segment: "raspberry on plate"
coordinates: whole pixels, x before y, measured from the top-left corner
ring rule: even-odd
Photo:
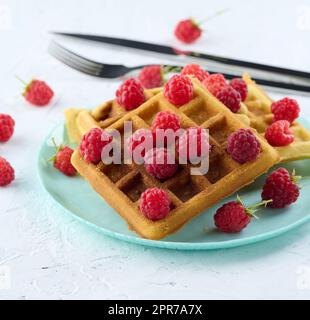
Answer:
[[[55,156],[52,159],[54,167],[64,174],[68,176],[75,176],[77,173],[76,169],[75,169],[71,163],[71,157],[74,151],[74,150],[67,146],[61,146],[57,148],[56,144],[55,146],[57,149]]]
[[[242,128],[235,132],[230,135],[227,140],[227,152],[231,155],[232,159],[241,164],[246,163],[244,162],[252,161],[256,160],[259,155],[261,151],[261,146],[260,142],[254,134],[251,129],[244,129]]]
[[[0,142],[7,142],[12,136],[14,132],[15,121],[14,120],[10,115],[2,114],[0,114]]]
[[[186,44],[190,44],[194,42],[201,36],[202,32],[202,30],[196,22],[192,19],[187,19],[179,22],[176,27],[174,33],[177,39],[182,42]]]
[[[84,135],[80,143],[79,148],[80,151],[84,159],[88,162],[90,162],[94,164],[98,164],[101,160],[102,152],[103,148],[105,147],[112,142],[112,136],[111,136],[103,130],[99,128],[94,128]]]
[[[175,75],[165,84],[164,89],[164,95],[168,101],[172,104],[176,106],[180,106],[185,104],[192,100],[194,96],[194,90],[192,82],[190,78],[186,76],[180,75]]]
[[[7,160],[0,156],[0,186],[3,187],[8,185],[15,179],[15,175],[14,170],[10,164]]]
[[[163,219],[168,215],[170,211],[171,201],[168,194],[164,189],[156,188],[150,188],[146,190],[141,194],[140,203],[140,209],[144,216],[149,219],[154,221]]]
[[[300,191],[300,187],[296,184],[298,176],[297,178],[293,173],[292,177],[285,168],[279,168],[270,174],[267,178],[263,187],[262,196],[262,200],[273,200],[267,205],[273,208],[283,208],[297,201]]]
[[[271,108],[271,110],[274,115],[274,119],[275,121],[282,120],[286,120],[290,122],[291,125],[294,121],[296,119],[299,117],[300,109],[298,102],[294,99],[288,98],[290,97],[286,97],[282,99],[272,103]]]
[[[153,135],[151,130],[142,128],[135,131],[133,135],[127,139],[127,143],[126,143],[129,153],[133,155],[134,156],[134,160],[142,161],[144,157],[146,152],[153,148],[154,143],[153,142]],[[142,144],[143,142],[143,146],[141,146],[141,149],[136,149],[136,148]],[[135,154],[135,150],[136,150],[137,154]]]
[[[201,68],[199,65],[195,64],[189,64],[184,67],[181,72],[181,75],[189,75],[194,77],[200,81],[201,82],[203,82],[209,75],[209,73]]]
[[[212,74],[203,81],[203,84],[206,89],[212,94],[215,96],[223,87],[227,86],[226,80],[224,76],[222,74],[216,73],[217,74]]]
[[[269,144],[273,146],[285,146],[290,144],[295,140],[294,135],[294,134],[290,128],[290,122],[289,122],[285,120],[278,120],[270,125],[267,129],[265,133],[265,137]]]
[[[54,91],[50,88],[46,82],[38,80],[33,80],[28,84],[27,85],[23,94],[24,98],[31,104],[40,107],[45,106],[49,104],[54,95]]]
[[[152,66],[147,66],[145,67],[139,72],[138,79],[144,88],[149,89],[160,87],[163,85],[163,81],[164,79],[162,66],[158,65],[154,65]]]
[[[235,113],[239,111],[241,107],[241,97],[239,93],[234,89],[230,86],[225,86],[216,94],[216,98],[219,100],[227,107],[233,112]]]
[[[116,94],[117,102],[122,106],[128,111],[132,110],[138,107],[143,103],[144,103],[146,99],[144,94],[144,90],[140,82],[132,78],[126,80],[123,84],[122,83],[116,92]]]
[[[178,165],[176,162],[175,158],[171,152],[164,148],[153,148],[146,153],[144,158],[145,166],[146,171],[152,176],[160,180],[165,180],[171,177],[176,173],[178,169]]]
[[[206,130],[199,127],[197,128],[188,128],[184,134],[179,138],[178,142],[177,149],[180,159],[188,161],[189,160],[194,160],[198,158],[204,157],[208,155],[210,150],[209,136]]]
[[[230,81],[230,86],[234,89],[240,94],[241,100],[241,101],[245,101],[245,100],[247,96],[248,90],[246,82],[243,79],[239,78],[235,78]]]

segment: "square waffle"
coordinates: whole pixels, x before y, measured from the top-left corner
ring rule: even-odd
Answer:
[[[273,116],[271,109],[272,99],[252,80],[248,74],[244,74],[243,78],[248,87],[248,94],[246,100],[244,102],[248,110],[246,114],[250,121],[250,126],[254,128],[262,135],[264,135],[267,128],[273,121]],[[275,147],[280,157],[280,161],[284,162],[302,159],[310,158],[310,132],[299,123],[295,121],[290,128],[294,133],[295,137],[295,141],[287,146],[279,147]]]
[[[271,147],[258,134],[257,137],[261,143],[262,151],[256,161],[246,163],[241,165],[234,161],[226,152],[226,140],[229,134],[246,126],[239,120],[220,102],[200,86],[198,82],[194,80],[194,99],[178,109],[167,101],[162,93],[157,94],[138,108],[130,112],[107,128],[123,131],[125,121],[132,121],[134,131],[143,128],[149,128],[155,115],[160,111],[169,111],[178,115],[181,120],[181,124],[184,129],[190,127],[201,127],[209,130],[211,148],[209,170],[206,175],[194,176],[190,174],[190,165],[181,165],[177,174],[163,183],[147,173],[143,165],[131,164],[114,164],[106,165],[102,163],[95,165],[86,162],[80,154],[78,148],[74,153],[71,160],[74,167],[109,204],[126,220],[131,229],[144,238],[157,240],[177,231],[185,224],[197,215],[251,182],[266,171],[278,161],[278,156],[275,150]],[[163,189],[168,193],[172,203],[172,209],[166,218],[158,221],[149,220],[139,211],[139,201],[141,193],[150,187],[157,187]]]
[[[111,125],[122,117],[128,112],[123,107],[119,105],[115,99],[106,102],[98,107],[91,111],[84,109],[76,109],[72,108],[65,110],[65,114],[67,130],[70,142],[74,143],[78,143],[84,134],[92,128],[97,127],[104,129]],[[145,95],[147,101],[149,99],[161,91],[160,87],[153,89],[145,90]]]

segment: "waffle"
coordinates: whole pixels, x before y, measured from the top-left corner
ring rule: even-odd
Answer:
[[[70,142],[74,143],[78,143],[84,134],[90,130],[91,128],[98,127],[105,129],[112,124],[128,113],[123,107],[118,104],[116,100],[110,100],[91,111],[84,109],[76,109],[72,108],[65,110],[65,114],[67,130]],[[147,101],[149,99],[161,91],[160,87],[153,89],[145,90],[145,95]]]
[[[250,126],[254,128],[263,136],[267,128],[273,122],[273,116],[271,109],[272,99],[252,80],[248,74],[244,74],[243,77],[248,86],[248,94],[245,103],[248,110],[247,115],[250,121]],[[295,141],[287,146],[279,147],[275,147],[280,157],[280,162],[285,162],[303,159],[310,158],[310,132],[299,123],[295,121],[291,127],[291,128],[295,136]]]
[[[194,127],[198,126],[209,129],[211,149],[209,171],[206,175],[195,176],[190,174],[190,165],[180,165],[180,169],[175,176],[165,181],[161,182],[147,173],[143,165],[131,164],[114,164],[106,165],[101,162],[97,165],[87,163],[82,157],[78,149],[74,153],[71,160],[75,168],[92,186],[127,222],[130,228],[142,237],[157,240],[177,231],[185,224],[197,215],[251,182],[266,171],[278,161],[278,156],[274,149],[267,144],[258,134],[257,138],[261,141],[262,151],[256,161],[241,165],[234,161],[226,152],[226,141],[229,134],[241,128],[246,126],[239,120],[220,102],[193,80],[195,96],[193,100],[179,108],[172,105],[164,98],[163,93],[157,94],[138,108],[132,111],[111,125],[108,129],[117,129],[123,133],[124,121],[132,121],[134,131],[140,128],[149,128],[155,115],[160,111],[170,111],[180,116],[182,128]],[[172,210],[166,218],[158,221],[152,221],[143,216],[139,209],[139,201],[141,193],[151,187],[158,187],[167,191],[172,202]]]

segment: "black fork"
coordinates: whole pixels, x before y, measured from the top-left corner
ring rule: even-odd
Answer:
[[[94,61],[77,54],[54,41],[51,41],[49,48],[49,53],[56,58],[68,66],[76,70],[89,75],[102,78],[118,78],[125,75],[130,72],[137,70],[150,65],[141,65],[130,67],[118,64],[110,64]],[[261,85],[263,85],[279,89],[282,91],[282,89],[307,93],[310,93],[310,86],[270,80],[266,79],[252,78]],[[163,65],[163,66],[167,72],[180,72],[183,66],[167,65]],[[222,73],[226,78],[229,79],[242,76],[240,74]]]

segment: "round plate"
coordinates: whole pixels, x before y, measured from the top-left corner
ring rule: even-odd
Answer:
[[[310,219],[309,209],[310,205],[310,198],[307,194],[307,189],[302,189],[300,197],[297,203],[288,208],[275,210],[267,209],[258,212],[259,220],[254,219],[248,227],[239,234],[227,234],[219,232],[214,228],[213,217],[216,210],[225,203],[235,199],[235,195],[219,203],[194,219],[178,232],[160,241],[149,240],[141,238],[129,230],[125,222],[91,187],[87,182],[79,176],[71,178],[67,177],[56,170],[47,160],[53,156],[54,150],[51,140],[53,136],[58,144],[67,141],[66,131],[63,124],[57,127],[48,135],[39,152],[38,167],[39,175],[46,190],[63,208],[73,216],[109,236],[122,240],[142,245],[171,249],[188,250],[205,250],[229,248],[249,244],[271,238],[284,233],[304,223]],[[241,197],[248,206],[260,201],[260,193],[266,175],[259,177],[256,182],[238,192]],[[283,165],[291,172],[294,168],[298,175],[310,177],[310,160],[303,160]],[[303,124],[309,128],[310,124],[303,121]],[[303,180],[302,184],[307,184]]]

